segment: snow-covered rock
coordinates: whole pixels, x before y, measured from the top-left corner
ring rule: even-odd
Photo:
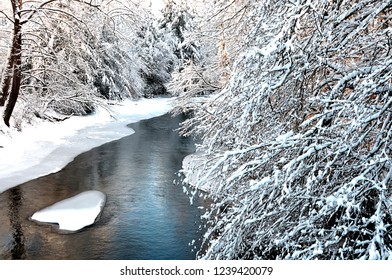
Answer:
[[[31,218],[32,220],[45,223],[57,223],[60,230],[72,231],[76,231],[92,224],[96,221],[102,211],[106,201],[106,195],[100,191],[90,190],[81,193],[75,196],[58,202],[35,213]]]

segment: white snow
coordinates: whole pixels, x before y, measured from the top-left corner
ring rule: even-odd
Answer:
[[[267,185],[271,182],[273,181],[271,177],[267,176],[268,177],[265,177],[260,180],[254,184],[252,184],[250,189],[253,191],[255,191]]]
[[[162,12],[165,6],[165,4],[163,0],[145,0],[140,2],[144,7],[149,9],[154,16],[159,19],[163,17]]]
[[[64,121],[56,123],[45,121],[40,121],[32,126],[27,126],[20,132],[0,124],[0,130],[4,130],[6,134],[0,132],[0,193],[19,184],[60,170],[81,153],[108,142],[116,140],[134,133],[134,131],[125,125],[164,114],[171,109],[173,98],[155,98],[153,99],[143,99],[136,101],[127,100],[120,104],[110,106],[108,110],[99,108],[95,114],[89,116],[79,117],[74,116]]]
[[[162,16],[163,16],[161,11],[163,10],[165,5],[163,0],[150,0],[150,5],[152,13],[158,18],[162,18]]]
[[[288,139],[289,138],[293,136],[294,135],[293,131],[290,131],[282,135],[279,135],[276,139],[277,142],[280,142],[285,143]]]
[[[376,246],[374,240],[369,247],[369,260],[380,260],[380,254],[378,250],[377,251]]]
[[[58,202],[33,214],[31,219],[39,222],[48,223],[57,223],[60,230],[75,231],[79,230],[94,223],[104,207],[106,199],[106,195],[98,191],[92,190],[90,191],[86,191],[75,196]]]
[[[206,162],[206,156],[201,152],[196,152],[196,153],[188,155],[183,159],[182,166],[182,171],[185,177],[184,182],[187,183],[192,186],[197,187],[197,183],[201,174],[202,169],[203,169]],[[201,189],[204,191],[208,191],[208,189],[204,188]]]

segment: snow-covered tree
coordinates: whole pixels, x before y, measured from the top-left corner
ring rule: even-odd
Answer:
[[[105,99],[120,99],[128,97],[135,98],[142,95],[144,83],[140,76],[139,70],[143,67],[138,51],[133,46],[130,39],[136,36],[144,22],[144,12],[130,1],[80,1],[76,0],[64,1],[56,0],[28,2],[10,0],[16,12],[10,14],[4,13],[14,23],[14,37],[8,62],[3,72],[1,106],[8,101],[4,116],[5,123],[9,126],[9,121],[18,96],[20,96],[19,116],[28,117],[34,115],[41,117],[48,117],[48,112],[53,111],[66,115],[85,114],[93,111],[96,104],[101,102]],[[19,78],[20,88],[17,88]]]
[[[141,71],[146,84],[145,91],[145,95],[149,96],[163,94],[167,94],[167,84],[172,80],[172,72],[176,69],[182,69],[184,63],[188,63],[188,61],[197,61],[198,47],[195,43],[188,43],[186,39],[188,35],[194,28],[194,18],[192,10],[185,1],[165,1],[165,5],[162,11],[162,17],[157,19],[150,16],[149,24],[143,27],[139,33],[139,37],[135,41],[139,46],[141,60],[145,63],[145,68]]]
[[[118,33],[118,25],[117,18],[110,14],[98,13],[89,7],[84,9],[78,6],[68,5],[60,8],[67,13],[45,16],[44,20],[31,23],[31,33],[34,37],[38,33],[41,40],[31,39],[27,45],[26,55],[29,59],[28,63],[30,67],[27,86],[29,95],[40,96],[34,109],[29,110],[38,112],[41,117],[49,108],[66,115],[87,113],[93,110],[95,103],[99,102],[98,98],[111,99],[121,99],[127,97],[136,97],[141,95],[140,79],[137,74],[137,62],[136,55],[129,51],[125,40]]]
[[[198,167],[199,177],[195,187],[208,189],[215,202],[204,216],[210,225],[205,240],[209,249],[199,257],[211,259],[392,259],[392,214],[391,210],[392,160],[392,122],[391,118],[392,88],[391,37],[392,1],[330,1],[280,0],[258,1],[239,1],[247,10],[240,16],[249,26],[234,34],[243,34],[240,38],[244,43],[238,55],[234,57],[229,79],[224,88],[202,106],[194,108],[194,117],[183,124],[183,133],[197,133],[203,139],[198,148],[205,156],[205,164]],[[226,9],[217,7],[217,14],[230,18],[237,15]],[[183,82],[190,81],[183,77]]]
[[[233,62],[245,45],[243,39],[245,30],[249,27],[249,23],[243,20],[245,15],[249,12],[249,5],[247,1],[204,1],[200,0],[191,2],[197,16],[194,20],[195,26],[192,32],[187,35],[185,39],[184,44],[197,46],[197,58],[191,61],[187,61],[183,66],[173,73],[171,81],[168,86],[169,91],[173,94],[179,96],[176,112],[186,111],[197,105],[189,101],[194,97],[210,95],[222,89],[227,83],[230,78],[231,70]]]
[[[4,111],[4,120],[5,124],[9,126],[9,121],[17,100],[19,93],[22,79],[21,75],[22,58],[21,54],[22,50],[22,37],[21,33],[22,25],[21,16],[22,4],[22,0],[11,0],[12,17],[7,16],[3,11],[3,13],[13,24],[13,32],[11,48],[9,56],[7,61],[1,81],[0,85],[1,89],[0,106],[4,106],[8,99],[7,105]]]
[[[156,19],[152,18],[151,19],[150,23],[141,29],[134,43],[139,45],[140,55],[140,59],[144,62],[145,67],[141,69],[141,75],[146,85],[145,88],[144,95],[149,96],[167,94],[167,92],[165,84],[171,80],[171,73],[179,62],[179,59],[175,56],[176,42],[171,31],[159,27]]]
[[[194,29],[194,16],[193,14],[195,11],[191,9],[187,2],[183,0],[165,0],[165,6],[162,12],[163,18],[159,22],[160,28],[172,32],[175,42],[175,53],[178,58],[182,60],[191,60],[193,61],[198,59],[198,47],[196,43],[192,42],[186,41],[186,38],[190,32]]]

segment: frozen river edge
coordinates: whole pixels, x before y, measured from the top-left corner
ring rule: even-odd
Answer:
[[[37,121],[34,125],[28,126],[20,132],[16,130],[8,130],[6,135],[0,133],[0,156],[1,160],[0,165],[0,194],[8,189],[30,180],[56,172],[62,169],[78,155],[93,148],[135,133],[126,125],[165,114],[171,109],[173,98],[155,98],[153,99],[142,99],[135,101],[128,100],[116,105],[111,105],[108,109],[98,108],[94,114],[87,116],[79,117],[75,116],[61,122]]]

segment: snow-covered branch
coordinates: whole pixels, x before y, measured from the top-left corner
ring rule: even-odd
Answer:
[[[247,43],[234,59],[227,84],[216,96],[193,107],[193,117],[182,125],[184,133],[196,133],[203,139],[198,148],[206,163],[197,167],[198,180],[192,183],[197,187],[207,189],[215,202],[205,214],[209,227],[205,240],[207,251],[199,255],[202,259],[392,259],[392,220],[391,203],[392,133],[391,110],[392,102],[390,86],[392,75],[390,32],[389,23],[392,10],[392,1],[291,1],[278,0],[262,2],[245,0],[249,12],[245,17],[250,26],[235,35]],[[229,18],[233,10],[223,10],[217,6],[216,17]],[[184,77],[182,83],[191,82]]]

